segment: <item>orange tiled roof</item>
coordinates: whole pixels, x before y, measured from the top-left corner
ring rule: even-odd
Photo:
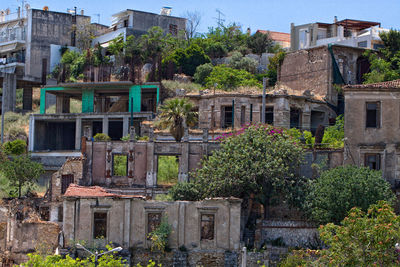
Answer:
[[[89,197],[87,198],[94,197],[110,197],[131,198],[144,198],[143,196],[129,195],[125,195],[110,193],[108,192],[103,188],[99,186],[81,186],[74,184],[70,184],[64,195],[66,197]]]
[[[362,84],[348,85],[344,86],[345,90],[346,88],[353,89],[371,89],[390,88],[400,88],[400,79],[396,80],[390,81],[376,83],[366,84]]]
[[[290,34],[288,33],[279,32],[263,30],[258,30],[256,31],[265,34],[267,34],[268,33],[270,38],[275,41],[290,42]]]

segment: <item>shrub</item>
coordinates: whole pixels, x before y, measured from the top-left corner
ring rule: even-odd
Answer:
[[[27,140],[27,135],[24,129],[20,127],[16,126],[12,126],[6,130],[5,135],[5,140],[10,141],[19,140],[17,139],[23,140]]]
[[[168,239],[171,232],[171,227],[168,222],[168,218],[165,216],[163,216],[160,224],[155,230],[148,234],[149,239],[150,237],[151,243],[151,251],[159,251],[164,252],[166,249],[168,245]]]
[[[206,87],[213,87],[216,83],[218,89],[223,89],[229,91],[241,86],[258,87],[262,87],[262,84],[258,82],[255,78],[255,76],[248,72],[244,70],[239,70],[228,67],[224,65],[220,65],[214,67],[209,77],[206,78]]]
[[[326,128],[324,134],[322,141],[323,146],[334,148],[343,148],[344,144],[344,119],[343,115],[341,115],[336,118],[336,122],[335,125]]]
[[[111,141],[111,138],[106,134],[102,133],[98,133],[93,137],[95,141]]]
[[[169,194],[175,202],[176,201],[181,200],[192,201],[196,201],[200,199],[200,193],[195,183],[187,182],[180,182],[175,185],[170,189]]]
[[[17,139],[18,140],[10,141],[6,142],[4,145],[4,152],[8,155],[20,155],[26,152],[27,143],[23,140]]]
[[[380,200],[393,201],[394,195],[390,188],[390,184],[383,179],[381,172],[362,167],[348,166],[331,169],[323,172],[320,177],[311,183],[309,192],[306,197],[305,207],[311,219],[319,223],[326,223],[330,222],[339,223],[346,215],[351,208],[358,207],[366,211],[370,205],[374,204]]]
[[[196,68],[196,71],[194,75],[194,81],[204,86],[206,83],[206,79],[211,73],[213,69],[213,65],[211,63],[207,63],[202,65],[201,65]]]
[[[242,53],[236,51],[236,52],[233,53],[229,61],[229,66],[236,69],[241,69],[253,74],[255,73],[259,64],[258,65],[258,61],[252,58],[246,57],[243,56]]]

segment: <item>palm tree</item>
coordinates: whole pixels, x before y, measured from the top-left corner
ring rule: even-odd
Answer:
[[[168,129],[177,142],[180,142],[184,134],[184,122],[188,126],[192,126],[196,123],[197,119],[197,112],[193,111],[194,106],[192,102],[185,98],[173,98],[165,101],[165,102],[160,108],[160,113],[157,118],[156,126],[162,129]]]

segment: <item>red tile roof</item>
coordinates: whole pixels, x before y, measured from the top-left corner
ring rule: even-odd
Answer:
[[[265,34],[267,34],[268,33],[270,38],[275,41],[288,42],[290,42],[290,34],[288,33],[279,32],[263,30],[258,30],[256,31]]]
[[[85,198],[98,197],[106,197],[127,198],[144,198],[143,196],[129,195],[125,195],[110,193],[108,192],[103,188],[99,186],[81,186],[74,184],[70,184],[64,195],[66,197],[81,197]]]
[[[375,83],[368,84],[364,84],[348,85],[343,88],[345,89],[387,89],[395,89],[399,88],[400,90],[400,79],[396,80],[390,81]]]

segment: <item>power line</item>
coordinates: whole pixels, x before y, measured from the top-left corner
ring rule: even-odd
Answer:
[[[222,27],[224,22],[225,22],[225,19],[220,16],[226,17],[225,16],[225,15],[220,9],[216,9],[216,11],[218,15],[218,17],[214,17],[215,20],[216,18],[218,27]]]

